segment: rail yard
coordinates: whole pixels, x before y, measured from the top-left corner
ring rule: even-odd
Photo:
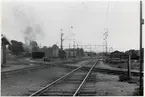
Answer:
[[[69,63],[61,64],[62,66],[54,64],[50,65],[51,66],[46,66],[42,68],[36,68],[31,70],[31,69],[26,71],[26,70],[19,72],[21,73],[13,71],[11,75],[11,72],[4,74],[2,80],[2,96],[6,95],[9,96],[18,96],[16,95],[25,96],[83,96],[90,95],[88,96],[107,95],[111,95],[108,90],[107,90],[103,93],[96,89],[98,87],[94,86],[101,80],[101,82],[106,81],[106,79],[105,80],[101,78],[97,78],[99,71],[101,74],[111,74],[106,76],[110,76],[115,76],[117,83],[125,85],[124,87],[128,87],[129,88],[133,87],[129,92],[124,95],[133,95],[134,89],[137,88],[138,81],[135,81],[135,82],[131,84],[124,82],[125,83],[119,82],[118,83],[120,73],[116,74],[114,75],[115,71],[112,72],[114,73],[108,73],[105,69],[102,73],[101,69],[100,72],[99,69],[95,70],[96,67],[100,64],[101,60],[94,58],[92,59],[91,59],[79,61],[76,63]],[[105,78],[108,78],[107,84],[108,82],[112,83],[112,77],[110,77],[110,79],[107,77]],[[121,89],[116,89],[117,91],[119,90],[120,91],[125,88],[122,88],[118,87]],[[118,94],[113,94],[116,95],[120,95],[123,93],[121,92]],[[78,65],[74,67],[73,65],[77,65],[76,64]],[[116,75],[117,74],[119,76],[116,76]]]
[[[142,11],[144,3],[142,0],[138,1],[113,1],[105,0],[105,2],[94,0],[96,1],[84,0],[74,0],[70,2],[62,0],[58,2],[49,2],[52,0],[2,0],[2,17],[1,50],[1,96],[27,96],[31,97],[36,96],[108,96],[144,96],[144,58],[143,35],[143,28],[144,20]]]

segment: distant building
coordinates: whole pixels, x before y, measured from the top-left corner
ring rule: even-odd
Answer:
[[[87,56],[85,57],[90,56],[96,56],[96,53],[94,52],[84,52],[84,56]]]
[[[54,58],[58,58],[59,56],[59,47],[57,45],[53,45],[52,48],[52,57]]]
[[[47,47],[49,48],[45,47],[41,48],[40,51],[45,53],[45,57],[50,58],[58,58],[59,56],[59,47],[56,45],[51,46],[53,47]]]
[[[11,43],[5,36],[1,35],[1,65],[6,64],[6,45],[11,45]]]
[[[66,54],[66,58],[72,57],[76,57],[77,55],[77,50],[75,49],[65,49]]]
[[[45,52],[45,56],[48,58],[52,58],[52,48],[50,47],[48,48],[47,48]]]
[[[84,55],[84,50],[81,48],[82,49],[78,48],[76,49],[65,49],[67,59],[69,57],[83,57]]]
[[[85,57],[89,56],[89,52],[84,52],[84,56],[87,56]]]

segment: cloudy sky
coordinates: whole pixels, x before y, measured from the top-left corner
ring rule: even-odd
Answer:
[[[20,41],[25,42],[25,38],[28,37],[32,39],[37,41],[39,45],[44,46],[44,45],[48,46],[52,46],[54,44],[58,44],[60,47],[60,32],[64,33],[64,38],[68,37],[64,42],[64,48],[68,48],[70,43],[71,47],[73,44],[73,39],[75,39],[75,43],[79,45],[97,45],[91,47],[91,51],[97,51],[97,52],[105,50],[101,45],[105,45],[103,38],[103,34],[108,28],[108,36],[107,40],[108,44],[108,49],[113,48],[113,50],[119,50],[124,51],[130,49],[139,49],[139,1],[69,1],[71,2],[65,1],[54,1],[56,2],[48,1],[43,1],[39,0],[35,1],[18,1],[10,0],[12,1],[3,0],[2,5],[2,33],[11,40],[13,39]],[[84,50],[90,50],[89,47],[84,46]]]

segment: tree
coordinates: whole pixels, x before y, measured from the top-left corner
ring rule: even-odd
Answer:
[[[110,54],[110,57],[117,58],[127,58],[126,54],[123,52],[117,51],[117,50],[113,52]]]
[[[139,53],[138,55],[139,51],[137,50],[132,49],[130,50],[129,50],[125,52],[127,55],[131,55],[131,58],[134,59],[139,59]]]

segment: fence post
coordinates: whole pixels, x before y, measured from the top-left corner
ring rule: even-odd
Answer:
[[[128,62],[127,66],[128,70],[128,79],[132,78],[131,77],[131,55],[129,55],[128,58]]]

